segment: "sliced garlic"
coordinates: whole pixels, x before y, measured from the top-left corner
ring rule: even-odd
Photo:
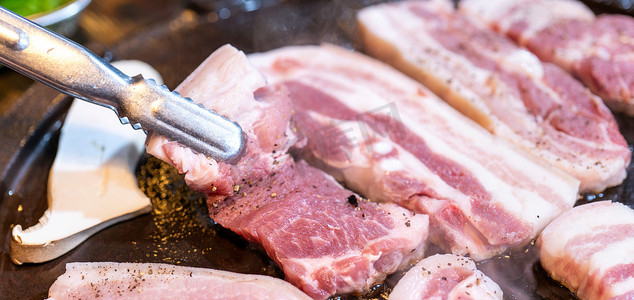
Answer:
[[[150,201],[140,189],[135,174],[135,167],[144,151],[145,135],[143,131],[132,129],[130,125],[122,125],[114,112],[110,109],[79,100],[75,100],[69,111],[61,131],[57,155],[49,173],[48,190],[48,208],[37,224],[24,230],[18,224],[12,229],[11,258],[16,264],[45,262],[56,258],[66,253],[97,232],[115,223],[135,217],[151,210]],[[120,61],[113,64],[125,74],[135,75],[140,73],[146,78],[153,78],[159,83],[163,83],[160,74],[150,66],[140,61]]]

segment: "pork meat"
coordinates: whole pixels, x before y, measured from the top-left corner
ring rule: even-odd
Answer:
[[[481,19],[493,28],[510,37],[519,44],[528,48],[543,60],[555,63],[580,79],[595,93],[601,97],[613,109],[634,116],[634,18],[625,15],[605,14],[597,16],[580,1],[564,0],[541,0],[537,1],[527,0],[498,1],[480,0],[467,0],[460,3],[460,10]]]
[[[305,300],[312,299],[292,285],[280,279],[262,275],[250,275],[210,269],[179,266],[156,263],[126,263],[105,262],[101,263],[70,263],[66,265],[66,271],[54,282],[49,291],[50,299],[144,299],[245,299],[301,299]]]
[[[384,64],[364,55],[331,45],[287,47],[264,53],[251,54],[248,59],[275,84],[283,86],[289,93],[293,106],[294,129],[302,142],[292,147],[319,168],[327,170],[347,186],[374,201],[397,203],[418,213],[430,214],[430,238],[447,251],[470,256],[478,260],[486,259],[511,247],[521,246],[535,237],[554,217],[571,208],[577,197],[578,181],[556,169],[545,166],[485,130],[453,109],[418,83]]]
[[[215,221],[253,242],[262,245],[267,253],[284,271],[286,279],[315,299],[324,299],[332,295],[365,291],[388,275],[404,267],[411,262],[422,258],[428,233],[428,216],[421,214],[416,214],[394,204],[375,204],[345,189],[331,177],[301,161],[297,163],[290,161],[277,168],[271,176],[247,183],[240,189],[240,193],[221,202],[212,202],[209,207],[211,216]]]
[[[531,154],[579,179],[581,192],[598,192],[621,183],[626,175],[626,167],[630,161],[631,153],[612,114],[597,96],[592,94],[579,82],[555,65],[544,63],[526,49],[518,47],[509,39],[493,31],[483,24],[455,11],[450,0],[427,0],[423,1],[407,1],[377,5],[362,10],[358,15],[361,36],[367,52],[390,63],[427,86],[449,103],[496,135],[512,142]]]
[[[466,257],[450,254],[436,254],[420,261],[408,271],[400,280],[394,288],[389,296],[388,300],[440,299],[455,300],[461,299],[466,300],[470,299],[477,300],[494,299],[503,300],[503,292],[497,284],[483,273],[477,269],[475,263],[470,259]]]
[[[359,196],[347,190],[326,174],[301,162],[295,162],[286,150],[298,140],[289,125],[292,111],[287,89],[283,86],[267,86],[263,76],[249,64],[244,54],[229,45],[216,51],[193,72],[177,89],[182,94],[240,124],[248,136],[247,153],[236,165],[222,164],[158,136],[150,136],[148,152],[173,165],[184,174],[189,186],[206,194],[211,217],[219,224],[262,246],[267,253],[283,270],[287,280],[299,287],[313,298],[322,299],[337,293],[361,292],[391,273],[422,256],[428,232],[428,216],[416,214],[393,204],[377,204],[362,200]]]
[[[555,279],[559,281],[576,293],[580,299],[634,299],[634,210],[620,203],[613,203],[609,201],[603,201],[594,203],[578,206],[554,220],[541,234],[537,243],[540,248],[540,261],[545,270]]]

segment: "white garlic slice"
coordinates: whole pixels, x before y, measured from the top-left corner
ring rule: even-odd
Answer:
[[[79,100],[74,100],[61,131],[57,155],[49,173],[48,190],[48,208],[37,224],[23,230],[20,224],[13,228],[11,246],[11,258],[16,264],[45,262],[56,258],[66,253],[97,232],[113,224],[151,211],[151,205],[147,196],[140,190],[135,174],[135,168],[144,150],[145,135],[143,131],[132,129],[130,125],[122,125],[114,112],[110,109]],[[117,61],[113,64],[124,73],[131,75],[141,74],[146,78],[153,78],[162,85],[162,79],[156,70],[143,61]]]

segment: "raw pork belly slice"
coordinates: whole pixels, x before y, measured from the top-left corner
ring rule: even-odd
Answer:
[[[209,207],[212,218],[225,227],[229,228],[251,241],[263,245],[268,255],[280,265],[289,281],[314,298],[322,299],[334,294],[361,292],[384,279],[386,275],[392,273],[423,256],[425,243],[428,233],[428,216],[421,214],[415,214],[394,204],[377,204],[361,198],[340,186],[333,178],[303,162],[294,163],[290,160],[277,169],[271,176],[248,184],[240,190],[240,194],[221,202],[213,202]]]
[[[451,2],[439,0],[424,1],[409,1],[379,5],[363,9],[358,16],[360,30],[367,52],[392,64],[414,78],[426,85],[452,105],[493,133],[519,146],[528,152],[572,175],[581,181],[580,192],[596,192],[621,183],[625,177],[631,153],[611,113],[596,95],[592,94],[573,78],[555,65],[540,62],[534,55],[480,23],[454,11]]]
[[[273,83],[285,86],[293,102],[295,129],[303,142],[293,147],[312,163],[327,170],[348,187],[377,202],[394,202],[417,212],[430,214],[430,238],[446,250],[481,260],[499,253],[510,247],[522,245],[534,238],[554,217],[571,208],[576,199],[579,181],[553,168],[549,168],[518,151],[505,141],[495,137],[436,97],[421,85],[384,64],[364,55],[331,45],[287,47],[268,52],[249,55],[249,59]]]
[[[507,35],[532,51],[544,61],[554,62],[582,80],[592,91],[602,97],[608,106],[617,111],[621,111],[634,116],[634,18],[629,16],[604,14],[597,17],[581,1],[561,0],[517,0],[501,1],[479,0],[467,0],[460,3],[460,10],[479,18],[495,29]]]
[[[49,299],[96,299],[100,298],[111,299],[131,298],[138,299],[289,299],[311,299],[307,295],[283,280],[263,275],[249,275],[209,269],[168,265],[155,263],[125,263],[104,262],[100,263],[70,263],[66,265],[66,271],[54,282],[49,291]]]
[[[580,299],[634,299],[634,211],[623,204],[604,201],[576,207],[557,218],[543,231],[538,240],[541,264],[555,280],[559,281],[576,293]]]
[[[266,87],[264,78],[247,60],[244,54],[229,46],[225,46],[216,51],[191,74],[178,88],[181,93],[239,123],[248,136],[247,153],[236,165],[219,163],[156,135],[149,138],[148,152],[175,166],[180,172],[184,172],[186,181],[192,188],[206,193],[211,216],[216,222],[263,246],[264,250],[277,262],[284,271],[287,279],[315,298],[324,298],[336,293],[361,292],[397,269],[422,256],[428,232],[428,217],[422,214],[416,215],[396,205],[380,205],[359,200],[358,196],[343,188],[329,176],[303,163],[295,163],[286,150],[296,140],[289,126],[291,110],[288,94],[284,87]]]
[[[185,173],[185,180],[191,188],[206,193],[210,199],[222,199],[234,194],[243,179],[253,180],[266,176],[271,173],[275,165],[290,159],[286,149],[295,141],[293,133],[288,129],[291,112],[290,102],[285,91],[266,87],[266,82],[263,76],[249,64],[244,54],[230,45],[225,45],[213,53],[187,78],[175,89],[188,98],[240,124],[248,138],[246,155],[235,165],[218,162],[161,136],[150,135],[146,141],[148,153],[176,167],[181,173]]]
[[[459,299],[465,300],[470,299],[478,300],[483,299],[503,299],[503,293],[499,286],[482,272],[477,269],[475,264],[471,259],[461,256],[450,254],[436,254],[422,260],[410,269],[398,283],[389,296],[388,300],[440,299],[454,300]]]

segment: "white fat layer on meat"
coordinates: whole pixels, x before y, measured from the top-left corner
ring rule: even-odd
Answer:
[[[516,6],[531,0],[518,0],[514,1],[508,0],[461,0],[458,7],[462,11],[476,16],[482,19],[486,22],[494,22],[498,20],[503,16],[511,9]]]
[[[180,298],[188,298],[203,295],[212,295],[223,298],[239,299],[257,294],[267,298],[272,296],[276,299],[293,300],[310,300],[308,296],[289,283],[274,277],[259,275],[242,274],[219,270],[179,266],[157,263],[127,263],[106,262],[102,263],[67,263],[66,268],[66,273],[62,274],[49,289],[49,299],[84,298],[102,297],[109,298],[136,298],[151,299],[175,297]]]
[[[387,159],[382,159],[380,163],[382,168],[383,169],[388,172],[392,172],[400,170],[403,168],[403,163],[397,158],[385,158]]]
[[[422,293],[426,290],[428,285],[435,285],[432,281],[435,273],[450,269],[465,268],[471,270],[472,274],[452,287],[447,296],[447,299],[487,299],[502,299],[503,295],[502,291],[498,285],[480,271],[476,269],[475,263],[469,258],[451,254],[438,254],[423,259],[414,266],[405,274],[394,288],[388,299],[391,300],[400,300],[419,299],[423,296]]]
[[[593,21],[595,17],[594,13],[587,7],[582,2],[569,0],[549,0],[547,1],[539,1],[530,3],[530,5],[524,5],[513,11],[504,13],[504,18],[498,22],[500,29],[504,32],[508,31],[511,25],[517,22],[525,22],[528,26],[522,33],[522,40],[526,40],[531,38],[538,32],[562,20],[571,19]]]
[[[614,283],[611,287],[611,294],[615,296],[624,294],[633,290],[634,284],[634,276],[632,276],[628,278],[617,283]]]
[[[591,270],[598,270],[601,275],[612,267],[625,264],[634,264],[634,238],[628,238],[604,246],[601,250],[593,254],[588,260]]]
[[[238,103],[253,102],[253,91],[266,85],[266,80],[263,75],[252,68],[244,55],[240,51],[226,44],[217,50],[200,65],[205,68],[198,68],[181,83],[177,89],[184,96],[190,97],[208,108],[212,108],[221,115],[243,118],[244,114],[251,115],[259,115],[258,109],[244,110],[241,105],[234,105]],[[257,117],[246,117],[244,124],[253,124],[248,121],[257,121]],[[205,103],[212,100],[212,103]]]
[[[622,265],[634,265],[634,238],[630,238],[607,245],[602,249],[596,253],[588,260],[589,269],[589,276],[596,277],[595,280],[600,280],[610,268]],[[606,294],[615,296],[634,290],[634,277],[630,277],[629,279],[623,280],[618,280],[608,287],[611,289]],[[588,258],[580,258],[580,260],[585,260]]]
[[[400,10],[394,10],[391,15],[392,21],[400,24],[411,24],[408,31],[398,30],[400,34],[399,40],[393,39],[392,44],[407,44],[403,41],[411,40],[409,48],[420,48],[415,51],[404,51],[407,47],[401,47],[401,53],[405,53],[407,57],[414,55],[424,55],[424,59],[407,59],[413,64],[421,64],[424,69],[434,66],[431,73],[445,82],[454,82],[459,81],[467,88],[459,90],[452,86],[451,90],[456,91],[466,99],[482,97],[482,90],[490,89],[484,93],[485,97],[489,95],[495,96],[499,89],[506,89],[506,84],[500,80],[494,72],[478,67],[466,57],[455,53],[448,50],[429,35],[420,33],[420,28],[427,26],[424,19],[410,14],[408,19]],[[501,50],[496,47],[481,49],[480,53],[498,64],[498,66],[512,73],[525,75],[533,79],[534,83],[543,91],[550,95],[556,103],[563,101],[556,93],[542,81],[544,70],[542,62],[531,52],[524,48],[519,47],[505,50]],[[527,118],[526,108],[522,105],[522,101],[509,101],[505,103],[512,112],[519,112],[519,120]],[[478,108],[486,113],[491,114],[489,109],[484,101],[477,101]],[[428,53],[421,48],[421,44],[427,49],[434,49],[431,56],[422,53]],[[398,35],[397,30],[393,29],[391,34],[385,34],[384,37]],[[523,121],[529,126],[535,127],[528,119]],[[456,70],[460,70],[460,76],[456,75]],[[515,95],[507,94],[511,98],[517,97]],[[505,97],[496,97],[501,101]],[[483,31],[489,28],[482,27]],[[479,96],[475,91],[480,91]],[[411,39],[413,35],[417,39]],[[491,81],[495,81],[492,87]],[[403,21],[404,19],[412,22]],[[439,56],[443,58],[439,60]]]
[[[348,150],[349,159],[343,162],[331,161],[327,161],[331,166],[342,170],[347,184],[350,187],[354,190],[364,190],[364,194],[368,197],[380,201],[388,201],[382,193],[373,189],[377,178],[381,178],[386,172],[390,172],[401,171],[419,181],[425,182],[434,187],[435,191],[460,203],[463,208],[468,210],[470,207],[470,202],[468,197],[446,184],[443,180],[409,152],[385,137],[381,137],[370,129],[367,130],[369,134],[378,138],[380,143],[387,144],[398,152],[398,156],[376,160],[371,157],[373,154],[370,149],[359,146],[355,146]],[[316,120],[318,120],[326,126],[334,122],[338,124],[344,121],[338,120],[334,120],[328,117],[311,111],[309,115]]]
[[[559,47],[554,49],[554,55],[553,62],[560,66],[568,72],[572,72],[575,62],[580,61],[589,56],[593,55],[596,48],[593,39],[592,35],[584,35],[581,39],[577,39],[571,42],[566,43],[565,47]]]
[[[555,257],[567,255],[564,251],[566,244],[577,236],[591,232],[596,228],[624,224],[631,224],[634,220],[634,211],[620,204],[612,203],[604,201],[578,206],[560,216],[551,223],[542,233],[543,245],[542,250]]]
[[[596,47],[594,53],[598,58],[602,59],[607,60],[611,59],[611,55],[609,51],[609,49],[607,49],[604,47],[598,46],[600,47]]]
[[[515,70],[520,73],[523,73],[535,79],[539,80],[543,77],[544,73],[541,61],[533,54],[527,50],[522,48],[518,48],[510,53],[501,57],[501,64],[504,66],[508,66],[510,70]]]
[[[393,149],[392,145],[390,143],[382,142],[378,142],[373,145],[373,150],[379,154],[386,154],[392,151]]]
[[[144,150],[145,134],[140,130],[134,130],[128,125],[122,125],[113,110],[75,99],[69,111],[62,128],[57,154],[49,174],[48,208],[37,225],[23,230],[20,224],[13,228],[13,239],[24,245],[46,245],[51,242],[66,238],[99,224],[140,210],[149,211],[151,202],[140,189],[135,174],[135,167]],[[146,78],[153,78],[162,85],[162,78],[151,66],[139,61],[120,61],[113,64],[123,72],[133,76],[141,73]],[[81,241],[90,236],[82,233]],[[37,260],[44,259],[38,256]]]

